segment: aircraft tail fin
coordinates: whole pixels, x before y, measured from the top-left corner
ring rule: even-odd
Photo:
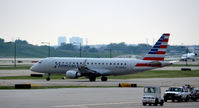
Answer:
[[[143,59],[144,60],[161,61],[164,61],[164,56],[165,58],[166,51],[168,44],[170,34],[168,33],[164,33],[159,39],[153,47],[148,53],[148,54],[145,55]]]

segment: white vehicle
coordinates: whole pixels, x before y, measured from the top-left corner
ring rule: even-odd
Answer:
[[[164,102],[163,98],[161,96],[161,88],[160,87],[156,87],[146,86],[148,87],[144,87],[144,95],[142,101],[143,105],[146,106],[144,105],[149,104],[149,106],[152,104],[154,104],[156,107],[158,103],[159,104],[162,106],[163,106]]]
[[[164,101],[167,102],[167,100],[172,100],[173,103],[176,99],[179,103],[180,102],[184,100],[185,102],[189,101],[190,96],[190,92],[188,90],[184,89],[181,87],[171,87],[167,90],[166,91],[164,94]]]
[[[166,52],[167,47],[170,34],[166,33],[159,38],[159,39],[150,51],[146,54],[142,60],[133,59],[129,58],[77,58],[57,57],[52,57],[44,59],[33,65],[30,69],[30,70],[36,72],[44,73],[48,74],[46,80],[49,81],[50,79],[50,74],[61,74],[65,73],[68,78],[77,78],[83,76],[87,78],[91,81],[95,81],[97,77],[101,76],[101,80],[103,81],[107,81],[107,77],[105,76],[114,75],[121,75],[132,74],[149,70],[157,68],[160,68],[171,64],[173,63],[164,61],[164,59]]]

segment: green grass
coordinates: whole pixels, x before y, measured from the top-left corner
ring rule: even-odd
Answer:
[[[111,76],[108,78],[113,79],[127,79],[142,78],[172,78],[187,77],[199,77],[199,70],[186,71],[174,70],[170,71],[172,70],[153,70],[149,71],[143,72],[140,73],[127,75],[117,76]]]
[[[10,76],[4,77],[0,77],[0,79],[45,79],[46,77],[46,75],[43,75],[43,77],[38,77],[24,76]],[[66,75],[64,74],[53,74],[49,77],[52,79],[61,79]]]
[[[127,75],[113,76],[108,76],[109,79],[127,79],[144,78],[171,78],[188,77],[199,77],[199,70],[186,71],[174,70],[170,71],[172,70],[152,70],[150,71],[142,72],[140,73]],[[5,80],[14,79],[36,79],[34,80],[39,79],[44,79],[44,81],[46,77],[45,75],[42,77],[38,77],[22,76],[14,76],[4,77],[0,77],[0,79],[7,79]],[[51,79],[61,79],[66,75],[64,74],[52,74],[51,77]],[[84,77],[80,77],[79,79],[85,79]]]
[[[0,70],[29,70],[31,66],[15,66],[17,67],[11,66],[0,66]]]
[[[184,64],[173,64],[168,67],[177,67],[186,66],[185,62]],[[187,64],[187,66],[199,66],[199,64]]]
[[[14,89],[14,86],[0,86],[0,90],[7,89]]]
[[[46,75],[44,73],[43,77],[38,77],[24,76],[12,76],[0,77],[0,79],[9,79],[7,80],[12,79],[34,79],[32,80],[36,79],[34,80],[40,79],[44,79],[45,80],[46,79]],[[50,78],[53,79],[63,79],[61,78],[66,77],[67,80],[67,78],[65,74],[51,74]],[[77,79],[85,79],[85,77],[80,77]]]

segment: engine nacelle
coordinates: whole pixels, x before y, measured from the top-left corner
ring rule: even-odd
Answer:
[[[72,70],[68,70],[66,73],[66,77],[71,79],[75,79],[81,76],[81,75],[78,71]]]

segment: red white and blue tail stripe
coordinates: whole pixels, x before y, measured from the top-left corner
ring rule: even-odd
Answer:
[[[168,33],[164,33],[159,39],[150,51],[151,52],[147,52],[149,53],[145,55],[143,59],[144,60],[160,61],[164,61],[164,56],[165,58],[166,51],[168,44],[170,34]]]

